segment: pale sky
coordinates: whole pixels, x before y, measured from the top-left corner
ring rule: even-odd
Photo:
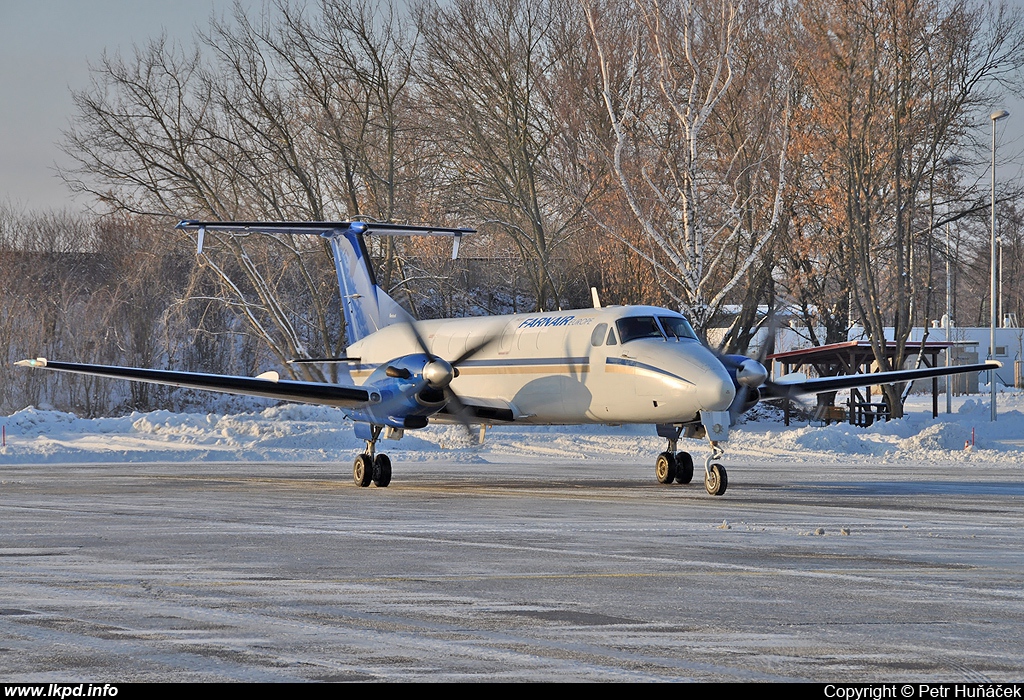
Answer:
[[[81,90],[89,85],[88,61],[96,62],[104,50],[130,52],[134,43],[142,45],[165,30],[169,38],[190,46],[197,27],[205,28],[212,12],[229,13],[233,0],[0,0],[0,203],[9,203],[21,209],[38,211],[66,207],[80,209],[87,203],[75,200],[55,172],[54,164],[71,165],[71,161],[56,147],[74,112],[71,89]],[[1020,134],[1024,134],[1024,103],[1007,101],[1012,116],[1000,125],[1000,142],[1007,142],[1008,151],[1020,151]],[[999,178],[1020,176],[1020,163],[999,167]],[[242,3],[256,8],[263,4],[257,0]]]
[[[65,207],[82,208],[53,170],[55,162],[66,166],[71,162],[56,146],[74,111],[70,89],[83,90],[89,83],[88,61],[96,62],[104,50],[130,52],[134,43],[142,45],[165,30],[169,38],[191,45],[195,27],[206,27],[212,11],[230,12],[232,0],[0,0],[0,200],[30,211]]]

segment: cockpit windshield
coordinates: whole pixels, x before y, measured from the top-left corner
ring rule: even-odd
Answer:
[[[669,339],[685,339],[698,340],[695,332],[692,327],[686,319],[682,317],[668,316],[657,317]]]
[[[624,344],[636,339],[645,338],[651,338],[666,339],[653,316],[640,316],[623,318],[616,321],[616,327],[619,332],[620,341]]]
[[[652,338],[664,340],[698,340],[697,336],[689,322],[682,316],[638,316],[618,319],[615,324],[621,343],[627,343],[633,340],[647,338]]]

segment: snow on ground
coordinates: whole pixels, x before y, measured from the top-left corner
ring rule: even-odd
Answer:
[[[6,446],[0,448],[0,464],[67,463],[241,461],[349,463],[364,445],[352,433],[351,423],[335,408],[284,404],[255,413],[228,415],[157,411],[114,418],[81,419],[70,413],[29,408],[0,419],[6,430]],[[954,398],[954,413],[931,418],[929,395],[912,396],[908,402],[906,419],[860,428],[841,423],[825,426],[795,423],[788,428],[775,420],[750,420],[734,428],[725,461],[818,463],[875,463],[909,459],[933,462],[979,463],[995,461],[1024,465],[1024,393],[1005,391],[998,396],[998,422],[991,424],[988,394]],[[583,460],[652,459],[666,445],[651,426],[499,426],[488,429],[484,446],[473,446],[461,426],[449,425],[408,432],[400,442],[382,441],[378,449],[404,461],[484,462],[532,459]],[[682,441],[680,447],[704,456],[706,442]],[[973,437],[974,445],[965,451],[964,444]]]

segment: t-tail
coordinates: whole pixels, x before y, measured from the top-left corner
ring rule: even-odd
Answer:
[[[426,236],[445,235],[454,237],[453,259],[457,258],[461,236],[475,233],[475,229],[414,226],[360,222],[223,222],[184,220],[177,225],[178,229],[195,231],[197,235],[197,253],[202,254],[206,230],[240,233],[259,232],[273,234],[318,235],[328,240],[334,259],[348,335],[349,345],[389,325],[412,322],[413,317],[377,285],[365,240],[365,235],[392,236]]]

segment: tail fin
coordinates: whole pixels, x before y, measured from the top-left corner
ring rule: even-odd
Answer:
[[[340,289],[342,309],[344,314],[350,344],[385,327],[394,323],[414,321],[413,317],[378,286],[362,233],[347,231],[333,232],[327,236],[332,250]]]
[[[207,222],[183,220],[175,228],[197,231],[197,253],[201,253],[206,229],[233,232],[262,232],[266,233],[320,235],[328,240],[332,250],[339,284],[342,306],[350,344],[387,326],[414,320],[410,314],[377,285],[363,234],[411,236],[449,235],[454,237],[453,260],[457,257],[461,236],[476,232],[472,229],[463,229],[376,224],[364,222]]]

